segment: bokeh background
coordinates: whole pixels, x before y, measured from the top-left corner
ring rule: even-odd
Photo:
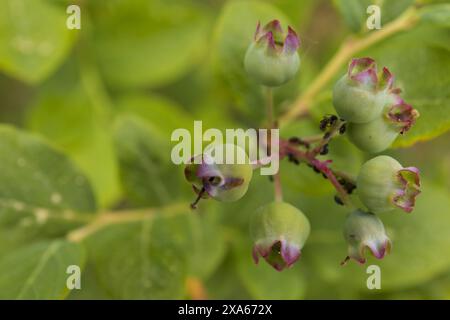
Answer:
[[[181,0],[2,0],[0,12],[0,257],[0,298],[139,299],[213,298],[228,299],[449,299],[450,295],[450,138],[450,124],[450,1],[282,0],[265,1]],[[371,3],[381,6],[383,27],[413,7],[420,13],[413,27],[383,40],[355,56],[371,56],[394,73],[406,101],[422,113],[415,127],[385,152],[405,165],[421,168],[423,191],[412,214],[396,212],[380,215],[393,242],[393,252],[380,262],[370,257],[367,265],[338,265],[347,253],[341,229],[347,211],[333,202],[334,189],[307,167],[283,163],[281,176],[286,200],[300,208],[312,222],[312,233],[296,266],[280,274],[264,263],[253,265],[248,227],[249,217],[258,207],[272,200],[272,185],[267,177],[255,174],[247,195],[237,203],[202,202],[198,213],[189,211],[189,202],[196,196],[183,178],[183,169],[170,162],[171,132],[178,127],[192,130],[194,120],[203,120],[203,128],[257,128],[264,123],[264,105],[261,89],[245,76],[243,58],[258,21],[279,20],[294,27],[301,39],[301,69],[296,79],[275,92],[277,115],[285,112],[314,79],[347,37],[364,38],[374,31],[365,30],[366,9]],[[318,122],[324,114],[333,113],[331,95],[332,81],[315,97],[309,113],[281,130],[284,137],[318,134]],[[336,168],[356,175],[361,164],[373,156],[360,152],[342,137],[330,144],[330,155]],[[74,263],[82,268],[81,290],[66,289],[66,265]],[[366,266],[374,263],[381,267],[382,290],[367,290]],[[81,30],[66,29],[67,4],[78,4],[81,9]],[[97,219],[103,215],[119,218],[117,223]],[[96,224],[94,230],[85,235],[86,226]],[[82,238],[68,236],[81,229]],[[334,79],[345,73],[345,64]]]

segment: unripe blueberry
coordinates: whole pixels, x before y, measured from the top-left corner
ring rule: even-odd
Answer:
[[[243,197],[246,192],[253,173],[253,169],[245,152],[242,148],[231,144],[216,145],[211,149],[207,150],[201,155],[194,156],[191,160],[191,163],[187,164],[185,168],[185,176],[187,181],[191,183],[196,193],[203,198],[211,197],[217,200],[226,202],[235,201]],[[226,156],[231,154],[231,159]]]
[[[258,263],[260,256],[264,258],[269,264],[279,271],[292,266],[299,258],[301,254],[301,250],[310,233],[310,223],[304,214],[297,208],[285,202],[274,202],[260,208],[253,216],[250,224],[252,237],[254,241],[253,256],[255,263]]]
[[[399,134],[397,131],[390,127],[383,117],[380,117],[368,123],[359,124],[355,123],[348,123],[347,134],[350,141],[361,150],[370,153],[378,153],[390,147]]]
[[[365,123],[373,120],[381,114],[394,79],[386,67],[378,76],[376,62],[370,58],[358,58],[351,61],[348,69],[348,73],[341,78],[336,84],[333,91],[333,103],[336,110],[340,117],[350,122],[357,123]]]
[[[380,115],[389,116],[392,122],[396,122],[397,126],[402,126],[401,132],[407,131],[414,122],[417,115],[415,110],[413,114],[407,112],[414,110],[410,105],[409,108],[397,107],[392,110],[393,106],[401,105],[408,106],[399,96],[401,90],[394,87],[394,77],[386,67],[378,74],[376,62],[370,58],[358,58],[352,60],[348,69],[348,73],[341,78],[336,84],[333,91],[333,104],[340,117],[352,123],[367,123],[379,118]],[[398,112],[402,113],[401,118],[394,115]]]
[[[288,27],[287,35],[285,35],[278,20],[273,20],[263,27],[258,23],[256,32],[254,36],[254,40],[247,50],[244,61],[244,66],[247,73],[259,83],[266,86],[279,86],[287,82],[293,78],[299,69],[300,63],[300,59],[297,50],[299,46],[299,40],[296,33],[292,28]]]
[[[415,123],[416,119],[419,115],[418,111],[412,108],[412,106],[405,103],[402,99],[397,96],[391,96],[388,103],[385,107],[383,113],[377,118],[370,122],[361,124],[353,123],[349,123],[347,132],[350,141],[363,151],[371,153],[378,153],[390,147],[399,134],[403,134],[405,132]]]
[[[378,156],[366,162],[361,168],[357,180],[357,185],[358,195],[362,203],[368,208],[370,212],[378,213],[390,211],[396,208],[400,208],[406,212],[411,212],[414,208],[416,196],[420,193],[420,183],[419,170],[414,167],[403,168],[401,164],[390,156]]]
[[[344,226],[344,237],[348,244],[348,255],[345,259],[342,264],[344,264],[351,258],[362,264],[366,263],[365,252],[366,248],[369,249],[373,256],[378,259],[382,259],[386,253],[389,253],[391,248],[391,242],[386,234],[384,226],[382,222],[375,214],[362,211],[363,210],[356,210],[347,216]]]

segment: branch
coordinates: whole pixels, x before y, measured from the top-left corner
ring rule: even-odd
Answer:
[[[309,152],[304,152],[300,150],[296,149],[296,147],[292,146],[289,143],[283,142],[281,143],[283,151],[280,155],[280,158],[285,156],[290,155],[294,157],[299,160],[303,161],[312,167],[318,172],[322,173],[331,183],[338,193],[339,197],[343,204],[349,207],[354,207],[351,201],[348,193],[344,187],[339,181],[334,171],[328,166],[331,160],[321,161],[315,158],[315,155]],[[342,172],[340,176],[342,178]]]
[[[397,33],[409,29],[415,25],[418,20],[417,11],[415,8],[411,8],[389,24],[377,31],[374,31],[362,38],[357,38],[353,36],[349,37],[341,46],[332,58],[302,95],[298,97],[289,110],[285,114],[280,117],[279,122],[280,126],[282,127],[293,121],[298,117],[307,112],[318,93],[328,84],[345,64],[357,53],[368,48],[384,39]]]
[[[89,223],[80,228],[74,230],[68,233],[67,238],[69,241],[76,242],[80,242],[89,236],[108,226],[115,224],[127,223],[151,219],[160,214],[166,216],[179,214],[187,212],[188,204],[186,203],[182,203],[173,205],[162,208],[156,208],[136,210],[111,212],[100,214]]]

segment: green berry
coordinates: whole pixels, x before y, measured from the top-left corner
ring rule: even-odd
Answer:
[[[368,249],[376,259],[382,259],[386,253],[389,253],[391,248],[391,242],[386,234],[384,226],[382,222],[375,214],[366,212],[358,209],[347,216],[344,226],[344,237],[348,245],[348,254],[343,263],[344,264],[351,258],[362,264],[366,263],[365,250]]]
[[[366,123],[376,118],[381,114],[383,107],[383,95],[381,95],[371,91],[354,85],[345,75],[336,84],[333,90],[333,104],[337,113],[338,113],[341,118],[357,123]]]
[[[385,150],[390,147],[397,137],[401,134],[405,133],[415,122],[419,115],[418,111],[414,109],[409,105],[404,102],[401,98],[397,97],[391,96],[388,103],[385,107],[383,113],[375,119],[367,123],[358,124],[356,123],[349,123],[348,130],[348,136],[351,142],[357,146],[360,150],[371,153],[377,153]]]
[[[259,209],[253,216],[251,222],[251,233],[254,241],[253,256],[255,263],[258,263],[260,256],[264,258],[269,264],[279,271],[291,266],[299,259],[303,247],[310,233],[310,224],[306,216],[297,208],[285,202],[273,202]]]
[[[370,122],[362,124],[348,123],[347,134],[350,141],[361,150],[370,153],[378,153],[390,147],[399,134],[399,132],[390,126],[384,118],[380,117]]]
[[[200,198],[205,198],[210,197],[220,201],[229,202],[238,200],[244,196],[247,191],[253,172],[253,168],[246,154],[240,147],[229,144],[215,146],[214,149],[206,150],[204,154],[195,156],[191,159],[191,163],[187,164],[185,168],[185,176],[188,182],[192,184],[194,190],[198,196],[197,200],[193,205],[194,208],[196,203]],[[243,161],[239,162],[235,156],[231,163],[227,163],[227,154],[235,155],[239,154]],[[211,150],[220,151],[220,153],[212,153]]]
[[[392,84],[393,78],[389,71],[385,68],[378,76],[376,62],[370,58],[362,58],[358,59],[353,59],[350,64],[348,69],[348,73],[341,78],[336,84],[333,91],[333,104],[340,117],[350,122],[357,123],[367,123],[379,117],[388,100]]]
[[[396,208],[400,208],[406,212],[411,212],[415,204],[415,199],[420,192],[420,183],[419,170],[414,167],[405,168],[396,160],[388,156],[377,156],[364,164],[361,168],[357,178],[357,187],[359,199],[368,208],[370,212],[378,213],[390,211]]]
[[[244,61],[244,66],[246,71],[254,80],[263,85],[272,87],[281,85],[287,82],[293,78],[297,72],[300,66],[300,59],[297,50],[299,46],[299,40],[294,30],[288,27],[288,32],[286,36],[284,35],[279,20],[273,20],[262,28],[258,22],[258,24],[254,39],[247,50]]]

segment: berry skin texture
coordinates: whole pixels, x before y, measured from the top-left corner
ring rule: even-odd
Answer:
[[[299,40],[294,30],[289,27],[286,36],[283,32],[279,20],[273,20],[263,27],[258,23],[257,29],[253,41],[247,50],[244,60],[244,66],[247,73],[257,82],[263,85],[271,87],[281,86],[293,78],[297,72],[300,66],[300,58],[297,52],[299,45]]]
[[[353,123],[349,123],[348,132],[348,136],[351,142],[361,150],[370,153],[378,153],[389,148],[398,136],[409,130],[419,116],[418,111],[414,109],[400,98],[391,96],[388,103],[385,107],[383,113],[377,118],[370,122],[361,124]]]
[[[343,76],[336,84],[333,91],[333,104],[339,116],[348,122],[348,137],[361,150],[371,153],[377,153],[389,148],[398,135],[410,130],[420,113],[400,97],[400,89],[394,87],[394,77],[386,67],[378,74],[376,62],[370,58],[357,58],[352,60],[349,66],[347,75]]]
[[[227,202],[231,202],[236,201],[242,198],[246,193],[253,174],[253,170],[252,166],[248,163],[244,164],[226,164],[218,165],[218,170],[222,175],[223,181],[217,184],[216,193],[212,187],[208,193],[214,198],[220,201]]]
[[[379,153],[389,148],[398,136],[399,132],[390,126],[385,119],[380,117],[368,123],[359,124],[355,123],[348,123],[347,131],[347,135],[350,141],[362,151],[370,153]]]
[[[397,207],[409,213],[413,210],[415,204],[415,200],[420,191],[420,183],[419,170],[414,167],[403,168],[399,162],[391,157],[387,156],[377,156],[364,164],[361,168],[357,178],[357,189],[359,198],[364,205],[368,208],[370,212],[379,213],[391,211]]]
[[[340,117],[350,122],[357,123],[367,123],[377,118],[381,114],[390,94],[392,87],[393,78],[388,69],[384,68],[380,74],[377,74],[377,67],[375,61],[370,58],[357,58],[350,62],[347,74],[342,77],[336,84],[333,90],[333,104]]]
[[[310,233],[310,224],[306,216],[297,208],[285,202],[274,202],[260,208],[252,217],[250,225],[251,229],[251,234],[254,241],[253,256],[255,263],[258,263],[260,257],[262,257],[273,267],[278,271],[281,271],[292,266],[300,257],[302,248]]]
[[[336,110],[340,117],[355,123],[365,123],[373,120],[381,115],[384,105],[383,101],[385,96],[354,84],[353,80],[349,79],[346,75],[337,82],[333,90],[333,103]]]
[[[358,209],[347,216],[344,226],[344,237],[348,245],[348,255],[342,263],[343,266],[349,259],[353,259],[361,264],[366,263],[365,252],[367,248],[376,259],[382,259],[386,253],[389,253],[392,245],[390,240],[386,234],[384,226],[382,222],[375,214],[366,212]]]

